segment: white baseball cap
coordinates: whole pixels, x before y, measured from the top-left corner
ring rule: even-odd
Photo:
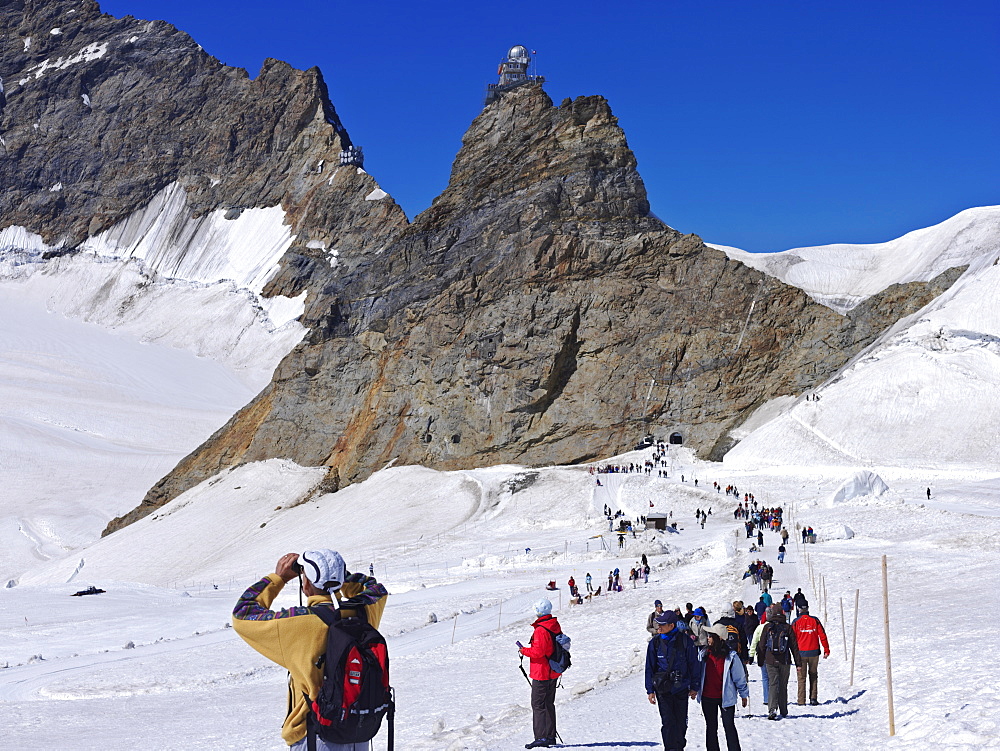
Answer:
[[[302,568],[303,573],[314,586],[328,592],[334,592],[340,589],[346,576],[346,566],[342,557],[338,552],[327,549],[305,551],[300,554],[298,561]]]

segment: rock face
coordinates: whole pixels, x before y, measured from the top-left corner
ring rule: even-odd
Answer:
[[[308,465],[328,465],[325,491],[361,479],[393,460],[450,469],[513,461],[531,464],[573,463],[619,452],[651,429],[662,438],[676,432],[704,455],[717,455],[728,447],[727,431],[776,394],[797,394],[828,377],[893,321],[922,304],[921,284],[905,293],[895,289],[846,318],[810,300],[805,294],[706,247],[696,236],[679,234],[650,215],[645,191],[624,135],[603,98],[583,97],[556,107],[537,85],[516,90],[483,111],[466,133],[446,191],[380,254],[332,279],[310,299],[304,318],[312,333],[279,367],[269,387],[150,491],[141,506],[109,526],[109,532],[140,517],[228,465],[280,456]]]
[[[587,96],[555,106],[537,84],[518,88],[485,109],[472,124],[454,163],[449,187],[412,224],[362,169],[337,166],[340,151],[352,142],[330,102],[322,75],[269,59],[253,81],[244,70],[225,67],[170,24],[106,16],[93,1],[13,0],[0,6],[0,68],[4,89],[0,97],[0,227],[22,225],[71,254],[86,240],[144,208],[165,186],[180,184],[194,216],[225,208],[227,220],[250,207],[282,206],[296,240],[263,290],[264,296],[309,294],[301,321],[311,332],[277,368],[271,384],[149,492],[139,508],[108,525],[113,532],[227,466],[276,457],[328,468],[325,490],[362,479],[392,460],[447,469],[506,462],[545,464],[571,463],[619,452],[650,430],[663,438],[675,432],[703,455],[718,457],[729,445],[728,431],[776,395],[800,393],[828,377],[891,323],[919,307],[953,279],[889,289],[845,317],[653,218],[634,157],[605,99]]]
[[[4,87],[0,99],[0,182],[0,212],[5,226],[19,225],[33,229],[52,245],[61,242],[69,249],[132,214],[171,182],[180,181],[195,215],[219,208],[283,206],[300,241],[285,267],[309,265],[302,258],[318,256],[308,244],[336,247],[343,258],[372,247],[407,223],[404,215],[391,199],[364,201],[377,186],[372,178],[352,167],[337,169],[340,149],[352,143],[328,99],[326,84],[317,68],[300,72],[281,62],[267,59],[254,81],[241,69],[229,68],[204,52],[189,36],[164,22],[104,16],[94,1],[14,0],[0,4],[0,69]],[[294,288],[294,274],[285,274],[275,287]]]

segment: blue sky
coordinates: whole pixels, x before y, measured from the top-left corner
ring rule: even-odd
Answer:
[[[102,8],[113,15],[166,20],[192,35],[209,53],[256,76],[266,56],[286,60],[297,68],[321,67],[333,102],[354,141],[365,148],[367,169],[413,218],[444,189],[461,137],[481,108],[483,89],[507,48],[518,42],[538,51],[537,66],[556,105],[566,96],[601,94],[609,100],[637,157],[654,212],[673,227],[714,242],[760,251],[837,242],[880,242],[943,220],[967,207],[1000,204],[1000,4],[997,0],[938,2],[879,0],[867,3],[769,2],[433,2],[259,2],[255,0],[104,0]]]

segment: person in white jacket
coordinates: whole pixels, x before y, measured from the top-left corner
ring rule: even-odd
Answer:
[[[742,751],[735,723],[735,705],[739,695],[743,707],[747,707],[749,694],[746,670],[741,659],[727,644],[728,630],[723,624],[705,628],[708,645],[699,650],[698,660],[703,664],[702,678],[697,698],[702,707],[706,725],[706,751],[719,751],[718,728],[718,718],[721,713],[728,751]]]

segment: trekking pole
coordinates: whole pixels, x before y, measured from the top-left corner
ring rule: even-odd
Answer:
[[[523,655],[521,655],[519,665],[520,670],[524,676],[530,687],[531,685],[531,681],[528,675],[523,666]]]
[[[388,713],[388,726],[387,751],[394,751],[394,725],[395,703],[395,694],[394,689],[390,686],[390,703]]]

